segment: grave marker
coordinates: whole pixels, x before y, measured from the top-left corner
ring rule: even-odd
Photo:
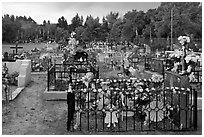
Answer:
[[[15,55],[16,54],[17,56],[18,50],[19,49],[23,49],[23,47],[19,47],[18,44],[18,42],[15,47],[10,47],[10,49],[15,49],[16,51]]]

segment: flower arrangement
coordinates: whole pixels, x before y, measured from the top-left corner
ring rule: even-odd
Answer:
[[[183,56],[183,52],[179,50],[174,51],[172,54],[169,55],[170,58],[175,58],[179,59]]]
[[[200,56],[195,54],[196,53],[192,53],[192,54],[187,55],[185,58],[186,63],[199,63],[197,62],[201,61],[201,57]]]
[[[86,85],[87,89],[89,84],[90,83],[94,76],[93,73],[89,72],[87,73],[86,74],[83,78],[82,76],[82,82]]]
[[[7,77],[8,73],[8,67],[6,65],[6,64],[2,66],[2,77]]]
[[[163,76],[162,75],[154,74],[153,74],[151,78],[152,82],[153,88],[161,88],[162,86],[163,80]]]
[[[152,78],[152,82],[158,83],[163,82],[163,76],[157,74],[153,74],[151,80]]]
[[[186,36],[180,36],[179,35],[178,40],[181,45],[183,45],[190,42],[190,37]]]
[[[172,60],[173,58],[174,64],[172,69],[171,67],[171,71],[178,73],[182,75],[186,75],[184,74],[190,75],[194,69],[197,64],[201,61],[201,56],[196,53],[190,51],[186,45],[190,42],[190,38],[187,36],[182,36],[178,37],[179,44],[180,43],[182,46],[182,48],[176,49],[173,53],[169,54],[169,56]]]
[[[15,85],[19,84],[18,83],[18,80],[19,72],[15,72],[17,71],[14,72],[9,75],[9,78],[10,84]]]
[[[17,85],[18,84],[18,80],[19,72],[16,72],[16,71],[10,74],[8,72],[8,67],[5,65],[3,65],[2,67],[2,71],[3,85],[4,83],[4,82],[8,84],[9,85]],[[8,82],[5,82],[6,81]]]

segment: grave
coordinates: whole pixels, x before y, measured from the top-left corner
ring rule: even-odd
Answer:
[[[31,80],[31,60],[16,60],[16,62],[2,62],[2,65],[6,64],[6,65],[8,68],[8,73],[10,74],[14,72],[18,72],[19,73],[18,80],[18,87],[25,87]]]
[[[16,62],[2,62],[2,65],[6,65],[8,69],[8,73],[11,74],[15,72],[19,73],[18,80],[18,85],[17,83],[18,88],[12,93],[12,97],[11,100],[15,99],[18,94],[22,91],[31,80],[31,60],[16,60]]]
[[[79,73],[75,75],[76,80],[79,76],[80,77],[88,72],[92,72],[96,74],[98,70],[97,70],[93,68],[97,68],[91,64],[94,62],[89,61],[89,55],[85,51],[81,49],[77,49],[76,45],[79,43],[73,37],[74,33],[72,33],[71,36],[69,43],[70,47],[70,56],[66,58],[65,58],[63,63],[55,64],[49,67],[47,75],[48,77],[47,83],[47,87],[43,95],[43,98],[46,100],[66,100],[67,98],[67,92],[64,90],[67,90],[67,86],[70,82],[70,79],[73,78],[71,71],[72,69],[70,68],[74,67],[74,69]]]

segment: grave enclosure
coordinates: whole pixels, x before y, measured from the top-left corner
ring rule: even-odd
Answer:
[[[44,93],[44,99],[47,100],[67,100],[67,93],[66,91],[68,88],[69,83],[71,83],[71,81],[76,81],[77,79],[81,79],[86,73],[91,72],[93,73],[95,78],[99,77],[99,72],[98,68],[93,66],[88,62],[81,62],[77,61],[75,62],[68,62],[65,64],[54,64],[49,67],[47,75],[48,78],[47,83],[47,87],[45,92]],[[74,75],[74,72],[76,72],[78,73]]]
[[[18,74],[17,81],[17,89],[14,91],[9,91],[12,89],[8,88],[4,90],[6,91],[2,91],[5,92],[6,100],[11,100],[15,99],[20,92],[31,82],[31,60],[17,60],[14,62],[2,62],[2,66],[6,66],[8,69],[8,74],[14,74],[14,73]],[[8,87],[11,85],[7,85],[5,82],[6,85],[4,85]],[[3,76],[2,78],[4,78]]]
[[[91,82],[96,86],[88,88],[83,86],[79,86],[80,81],[73,81],[73,92],[75,95],[75,109],[76,113],[75,122],[75,127],[74,131],[104,132],[117,131],[155,131],[153,130],[172,131],[192,130],[196,129],[197,112],[196,101],[197,96],[196,92],[191,89],[186,90],[178,88],[176,89],[164,88],[166,89],[147,89],[143,85],[143,92],[139,91],[134,85],[136,83],[138,84],[142,82],[147,87],[151,87],[151,82],[147,80],[148,81],[138,80],[127,80],[123,79],[119,80],[95,79]],[[116,123],[116,127],[110,126],[112,127],[108,128],[105,122],[106,113],[110,113],[110,119],[113,121],[112,117],[117,113],[118,122]],[[110,98],[110,105],[108,108],[107,101],[108,93]],[[109,86],[103,87],[104,84]],[[148,121],[145,121],[147,117]],[[147,122],[147,124],[143,123]]]
[[[25,87],[31,80],[31,61],[29,60],[16,60],[16,62],[2,62],[2,66],[6,64],[6,65],[8,68],[8,73],[18,72],[19,73],[18,80],[18,87]]]

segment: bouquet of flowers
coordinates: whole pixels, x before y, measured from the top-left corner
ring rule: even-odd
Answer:
[[[163,77],[162,76],[157,74],[153,74],[151,80],[152,78],[152,82],[158,83],[163,82]]]
[[[190,38],[187,36],[180,36],[179,35],[178,40],[181,45],[185,45],[185,44],[190,42]]]
[[[188,54],[185,58],[186,63],[189,65],[193,65],[194,67],[200,60],[201,62],[201,56],[197,55],[194,53],[190,54]]]
[[[87,89],[89,84],[90,83],[94,76],[93,73],[89,72],[87,73],[86,74],[83,78],[82,76],[82,82],[86,85]]]
[[[163,76],[157,74],[153,74],[151,79],[153,83],[153,87],[158,88],[162,86],[163,78]]]

